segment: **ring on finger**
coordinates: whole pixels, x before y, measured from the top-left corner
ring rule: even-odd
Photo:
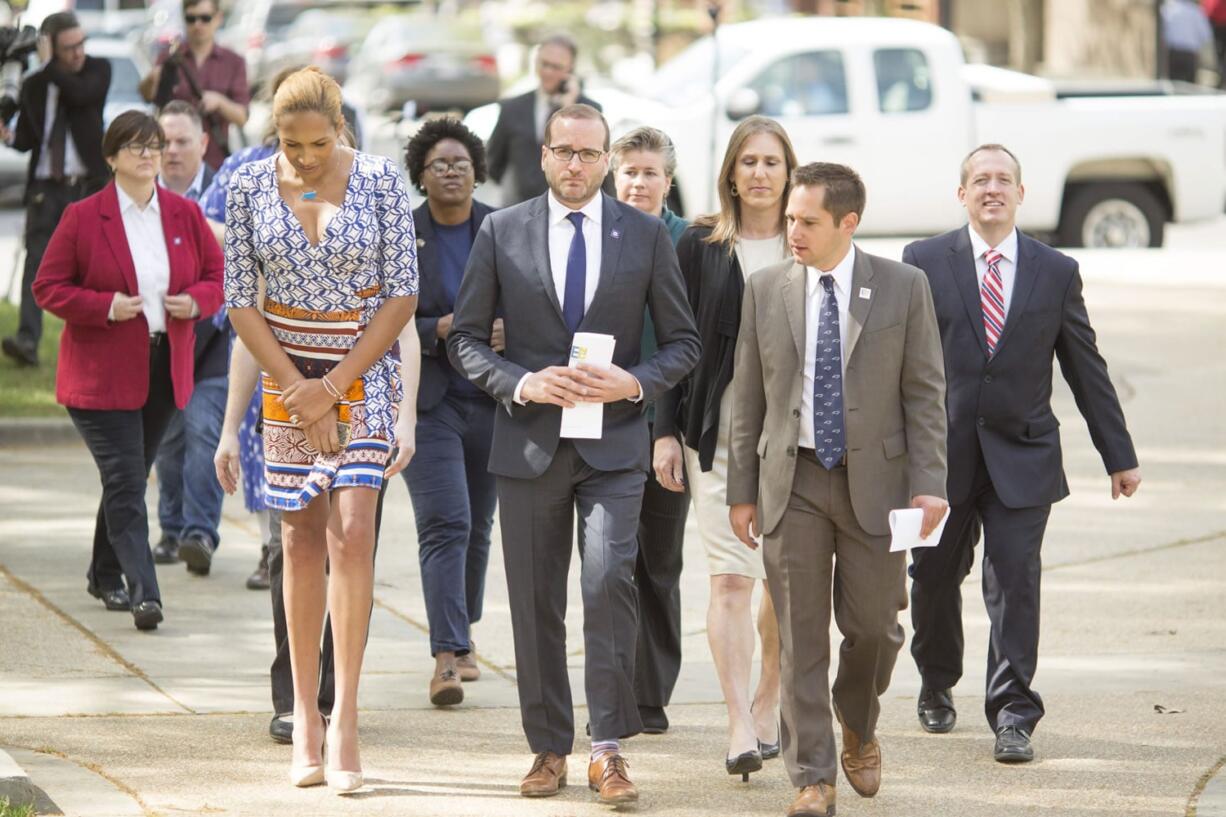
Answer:
[[[299,415],[293,413],[290,417],[290,420],[293,424],[298,425],[301,423]]]

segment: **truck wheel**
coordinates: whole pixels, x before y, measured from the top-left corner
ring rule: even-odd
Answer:
[[[1103,183],[1082,187],[1071,194],[1066,201],[1060,229],[1061,243],[1069,247],[1118,248],[1125,247],[1162,247],[1167,216],[1166,207],[1154,193],[1144,185],[1132,183]]]

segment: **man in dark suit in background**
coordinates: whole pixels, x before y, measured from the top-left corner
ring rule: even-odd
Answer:
[[[996,734],[995,759],[1001,762],[1027,762],[1034,757],[1029,738],[1044,711],[1041,699],[1031,686],[1037,663],[1042,540],[1052,504],[1068,495],[1056,418],[1051,409],[1052,359],[1056,357],[1110,477],[1112,497],[1132,496],[1141,480],[1135,451],[1085,307],[1077,262],[1016,230],[1016,211],[1024,197],[1019,161],[1005,146],[991,144],[978,147],[963,161],[958,195],[968,213],[969,226],[907,246],[902,261],[922,268],[929,278],[941,331],[947,382],[949,500],[953,509],[939,546],[913,551],[912,652],[923,680],[917,712],[924,730],[938,734],[953,729],[956,713],[950,691],[962,674],[963,642],[960,585],[971,569],[974,543],[983,529],[983,591],[991,624],[985,708],[988,721]]]
[[[25,236],[26,257],[23,275],[18,334],[2,339],[2,352],[20,365],[38,366],[38,346],[42,333],[42,314],[30,290],[50,238],[68,205],[103,188],[110,176],[102,156],[103,110],[111,80],[110,61],[85,55],[85,33],[72,12],[60,12],[49,15],[40,26],[40,54],[47,60],[43,68],[27,76],[21,87],[17,120],[11,136],[14,149],[31,152],[25,198],[26,209]],[[6,123],[0,122],[0,138],[9,141]]]
[[[455,368],[498,401],[489,467],[497,476],[498,501],[511,610],[522,721],[535,761],[519,790],[527,797],[555,795],[566,782],[566,757],[573,749],[574,725],[565,640],[567,578],[577,508],[584,622],[586,695],[593,746],[587,779],[602,803],[619,804],[638,799],[617,741],[642,731],[633,685],[637,627],[634,578],[639,513],[650,456],[645,405],[681,380],[698,360],[700,346],[671,239],[663,222],[599,192],[608,170],[609,130],[601,114],[589,105],[574,105],[557,111],[547,124],[539,160],[549,184],[549,193],[486,217],[474,243],[455,306],[447,348]],[[611,334],[616,340],[611,367],[567,366],[576,331]],[[599,439],[561,439],[562,409],[580,402],[604,403]],[[655,354],[639,362],[645,308],[649,308],[659,344]],[[491,328],[498,313],[504,316],[505,353],[491,349]]]
[[[546,123],[553,113],[570,104],[583,103],[600,110],[599,104],[581,94],[578,79],[573,76],[577,51],[576,43],[566,35],[558,34],[545,39],[538,48],[536,58],[536,72],[540,83],[538,89],[501,101],[499,117],[487,145],[490,178],[503,185],[503,206],[515,204],[540,195],[547,189],[546,178],[541,168],[540,153]]]

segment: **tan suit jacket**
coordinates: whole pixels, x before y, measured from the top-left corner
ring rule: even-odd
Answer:
[[[845,359],[844,403],[848,474],[852,506],[860,526],[872,536],[888,535],[888,511],[907,506],[915,495],[946,496],[946,437],[945,382],[941,342],[929,284],[920,269],[868,254],[857,248],[853,271]],[[735,358],[727,498],[728,504],[757,503],[761,533],[771,534],[784,515],[793,486],[801,422],[813,422],[801,413],[805,338],[806,268],[796,262],[787,262],[754,272],[746,284]]]

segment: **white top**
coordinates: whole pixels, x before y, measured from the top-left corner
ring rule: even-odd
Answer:
[[[788,259],[790,255],[783,235],[762,239],[753,239],[739,238],[736,243],[736,253],[743,277],[747,280],[752,273],[765,267],[776,264]]]
[[[166,318],[164,300],[168,292],[170,274],[168,255],[156,189],[151,200],[142,210],[128,194],[116,183],[116,190],[125,233],[136,273],[139,294],[143,300],[143,309],[150,333],[166,331]]]
[[[1016,272],[1018,241],[1016,228],[995,248],[990,247],[977,233],[973,227],[968,227],[972,248],[974,254],[978,286],[982,292],[984,278],[987,272],[987,263],[983,255],[990,249],[994,249],[1003,255],[997,266],[1002,280],[1004,311],[1007,321]]]
[[[825,290],[820,280],[823,275],[830,274],[834,280],[833,287],[838,306],[840,343],[842,354],[842,377],[840,382],[845,382],[848,328],[850,319],[849,308],[856,248],[852,244],[845,256],[829,273],[806,266],[805,349],[803,379],[801,397],[801,421],[798,445],[802,448],[815,448],[813,395],[817,337],[820,329],[820,318]]]
[[[536,128],[535,130],[537,138],[543,142],[544,138],[545,130],[551,110],[551,103],[548,95],[543,89],[538,87],[535,95],[534,118]]]
[[[52,175],[50,141],[58,106],[59,87],[53,82],[47,82],[46,112],[42,147],[34,176],[39,179],[50,179]],[[67,128],[65,138],[64,173],[68,177],[84,175],[87,171],[75,145],[70,128]]]

